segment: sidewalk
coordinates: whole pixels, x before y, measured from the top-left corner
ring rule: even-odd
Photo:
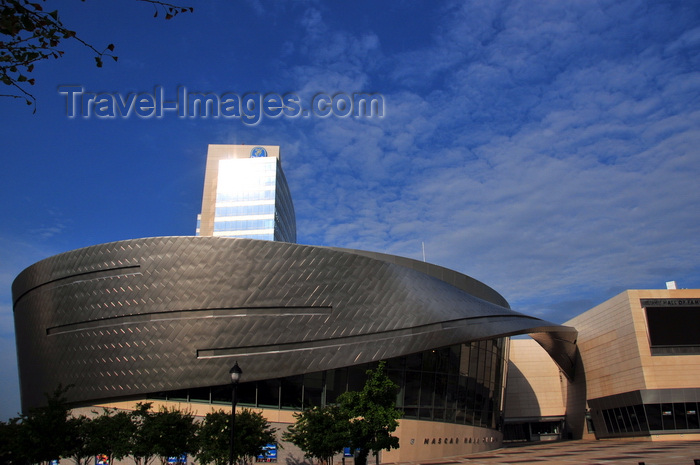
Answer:
[[[569,441],[510,447],[472,455],[451,457],[440,460],[412,462],[417,465],[449,465],[518,464],[528,464],[595,465],[600,464],[643,465],[694,465],[694,459],[700,460],[700,442],[649,442],[609,441]]]

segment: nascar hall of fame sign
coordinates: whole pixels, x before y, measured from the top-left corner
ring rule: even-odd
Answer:
[[[267,157],[267,150],[262,147],[255,147],[251,150],[250,157],[250,158],[254,158]]]

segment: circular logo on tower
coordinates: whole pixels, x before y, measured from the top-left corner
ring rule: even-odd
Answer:
[[[254,147],[251,151],[250,157],[253,158],[263,157],[267,157],[267,151],[262,147]]]

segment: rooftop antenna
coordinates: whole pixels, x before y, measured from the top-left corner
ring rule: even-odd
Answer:
[[[426,262],[425,249],[424,243],[422,240],[422,248],[423,262]]]

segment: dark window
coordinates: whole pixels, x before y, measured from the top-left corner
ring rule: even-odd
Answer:
[[[689,330],[689,328],[700,328],[700,307],[647,307],[646,311],[649,333],[650,342],[652,347],[685,346],[700,346],[700,331]]]
[[[404,398],[405,406],[410,407],[415,407],[419,405],[420,394],[421,376],[420,372],[406,372],[406,385],[405,394]]]
[[[423,373],[421,381],[421,390],[420,407],[433,407],[433,400],[435,385],[435,373]]]
[[[375,368],[375,366],[371,366],[367,364],[362,365],[354,366],[348,368],[348,391],[361,391],[363,388],[367,378],[366,372],[371,368]]]
[[[676,429],[688,429],[688,424],[686,418],[686,411],[684,403],[674,403],[673,406],[674,416],[676,424]]]
[[[461,355],[459,369],[459,374],[463,376],[469,376],[469,368],[471,348],[471,344],[461,344]]]
[[[658,404],[645,404],[645,409],[650,431],[663,430],[663,423],[661,419],[661,406]]]
[[[445,408],[437,408],[437,407],[433,409],[433,419],[437,421],[444,421],[445,412]]]
[[[188,397],[188,391],[186,390],[175,390],[177,391],[172,391],[168,392],[168,399],[171,400],[187,401]]]
[[[623,406],[622,408],[615,408],[614,411],[618,426],[622,432],[628,432],[632,430],[628,417],[627,419],[627,414],[626,410]]]
[[[452,374],[448,376],[446,390],[446,401],[445,406],[449,409],[455,409],[457,406],[457,404],[458,376]]]
[[[457,396],[456,417],[455,422],[462,424],[466,421],[465,420],[467,393],[467,378],[464,376],[459,376],[457,386]]]
[[[396,406],[400,408],[404,406],[404,401],[405,381],[404,372],[400,371],[388,370],[387,373],[390,380],[396,384],[399,388],[396,397]]]
[[[663,427],[664,430],[671,430],[675,429],[675,425],[673,413],[673,404],[669,403],[665,403],[661,405],[661,412]]]
[[[435,408],[444,408],[446,405],[446,399],[448,384],[448,376],[445,374],[437,374],[435,378],[435,391],[434,404]]]
[[[434,351],[436,355],[436,366],[435,371],[442,373],[448,373],[449,368],[450,366],[449,362],[450,356],[450,347],[446,347],[441,349]]]
[[[421,368],[423,372],[432,372],[436,371],[438,364],[439,354],[437,350],[431,350],[423,353],[422,362],[422,368]]]
[[[194,388],[189,390],[189,396],[190,402],[199,402],[210,403],[211,399],[210,398],[210,388],[207,387],[203,388]]]
[[[279,408],[279,403],[280,397],[279,393],[280,389],[280,379],[274,379],[257,382],[258,390],[258,405],[261,407]]]
[[[250,382],[248,383],[240,383],[237,388],[237,403],[244,405],[255,406],[257,401],[256,396],[256,382]]]
[[[698,407],[697,403],[685,403],[686,411],[686,416],[688,424],[688,429],[699,429],[700,425],[698,413]]]
[[[230,405],[232,400],[232,386],[229,384],[225,385],[215,386],[211,388],[211,397],[213,403],[225,403]]]
[[[406,356],[406,363],[405,361],[406,370],[420,371],[422,366],[422,352],[417,354],[413,354]]]
[[[326,403],[335,403],[338,396],[347,390],[347,368],[342,368],[340,369],[332,370],[327,373],[326,380]]]
[[[608,431],[608,433],[619,433],[620,431],[618,427],[617,428],[617,423],[614,419],[614,414],[612,409],[603,410],[603,420],[605,420],[605,427]]]
[[[300,409],[302,406],[302,375],[287,377],[281,379],[281,407],[284,408]]]
[[[303,406],[306,408],[317,406],[322,406],[322,398],[324,382],[324,372],[313,373],[304,375],[303,379],[304,387],[304,399]]]
[[[640,431],[648,431],[649,429],[646,418],[645,412],[643,407],[640,403],[634,406],[635,414],[640,427]]]
[[[399,371],[403,371],[405,363],[406,357],[398,357],[400,358],[395,358],[387,360],[386,366],[387,370],[392,371],[394,370]]]

